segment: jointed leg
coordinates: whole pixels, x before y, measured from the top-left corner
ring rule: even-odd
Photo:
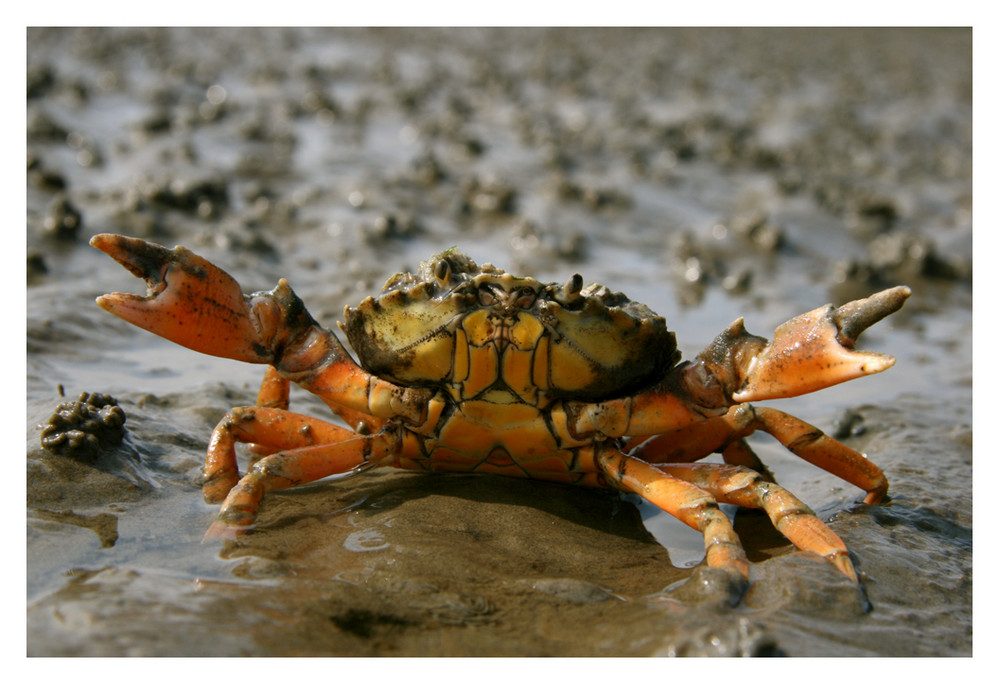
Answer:
[[[209,445],[204,472],[203,495],[208,503],[220,502],[239,481],[239,475],[235,447],[237,443],[255,443],[269,452],[283,451],[260,460],[256,466],[289,450],[344,444],[356,445],[358,463],[330,464],[335,467],[339,465],[344,472],[366,461],[375,461],[385,454],[368,454],[377,447],[384,447],[386,439],[377,434],[373,436],[360,436],[349,430],[319,419],[283,410],[264,407],[240,407],[232,410],[222,419],[214,431]],[[340,471],[334,469],[310,479],[314,480]]]
[[[273,366],[268,366],[264,376],[258,393],[256,406],[261,407],[288,410],[290,402],[290,382],[281,376]],[[334,403],[328,403],[329,408],[350,427],[363,434],[373,433],[383,426],[385,422],[374,417]],[[258,455],[266,455],[276,451],[282,447],[275,448],[251,443],[249,447],[251,452]]]
[[[257,406],[286,410],[289,408],[290,382],[280,376],[275,368],[269,365],[266,369],[257,398]]]
[[[716,464],[678,464],[674,465],[656,465],[657,470],[691,483],[711,494],[718,502],[746,507],[763,509],[768,515],[776,529],[798,548],[816,553],[829,560],[843,573],[856,582],[857,577],[848,555],[847,548],[839,537],[814,514],[812,510],[784,488],[774,483],[765,481],[758,473],[744,467]]]
[[[688,463],[696,461],[716,452],[721,452],[726,463],[750,468],[762,475],[766,480],[774,481],[773,475],[743,438],[739,437],[735,438],[730,425],[721,416],[712,419],[661,434],[637,446],[630,454],[649,463]]]
[[[373,436],[356,436],[340,442],[278,452],[263,458],[254,465],[229,493],[222,505],[218,518],[206,533],[207,537],[229,537],[246,529],[254,523],[261,499],[269,491],[283,489],[310,482],[335,474],[352,474],[373,466],[392,449],[383,434]]]
[[[691,462],[717,451],[722,451],[727,462],[749,467],[769,477],[768,472],[759,470],[763,465],[742,439],[758,430],[763,430],[776,438],[789,450],[804,460],[837,476],[866,491],[865,503],[876,504],[883,498],[888,488],[888,482],[880,469],[860,453],[831,438],[815,427],[802,420],[775,409],[742,404],[732,407],[727,414],[709,418],[700,423],[665,433],[640,446],[633,454],[639,458],[657,463],[670,463]]]
[[[290,402],[290,382],[280,376],[275,368],[269,365],[267,367],[258,392],[256,406],[284,410],[288,410]],[[273,453],[276,449],[253,443],[248,443],[248,449],[255,455],[265,455]]]
[[[775,483],[775,479],[769,468],[762,462],[746,441],[745,439],[740,439],[730,444],[722,450],[723,459],[727,464],[749,468],[758,474],[766,481]]]
[[[865,504],[878,504],[888,491],[888,482],[881,469],[863,455],[825,434],[817,428],[793,416],[771,408],[754,408],[749,405],[741,405],[729,414],[749,426],[771,434],[796,456],[866,491]]]
[[[741,544],[730,522],[711,495],[690,483],[666,473],[659,467],[619,452],[608,451],[598,455],[598,463],[612,484],[624,490],[634,492],[704,535],[706,550],[706,562],[708,566],[721,569],[745,579],[749,577],[749,563]]]

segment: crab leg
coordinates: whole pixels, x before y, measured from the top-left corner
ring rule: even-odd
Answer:
[[[223,500],[239,479],[239,475],[235,447],[237,443],[249,443],[259,446],[266,454],[340,442],[356,436],[352,431],[317,418],[280,409],[255,406],[234,408],[225,415],[213,432],[208,448],[204,470],[203,494],[207,503],[217,503]]]
[[[750,469],[758,474],[766,481],[775,483],[775,479],[769,469],[759,458],[749,445],[745,439],[739,439],[723,448],[722,453],[725,462],[731,465],[744,467]]]
[[[876,504],[881,501],[888,489],[888,482],[881,470],[863,455],[825,434],[817,428],[800,419],[775,409],[742,404],[731,408],[727,414],[706,419],[703,423],[674,430],[655,437],[635,450],[634,455],[656,463],[671,462],[690,462],[722,449],[727,461],[757,469],[752,461],[740,461],[748,458],[737,445],[747,436],[758,430],[763,430],[776,438],[791,452],[808,462],[866,491],[865,504]]]
[[[845,544],[829,527],[818,518],[810,508],[781,486],[764,480],[758,473],[744,467],[719,464],[661,464],[654,467],[659,471],[694,484],[714,496],[718,502],[751,508],[763,509],[768,515],[776,529],[797,547],[802,550],[816,553],[828,560],[850,579],[857,582],[857,576],[849,557]]]
[[[203,470],[203,495],[206,502],[213,504],[221,502],[240,479],[235,447],[238,442],[253,444],[266,453],[315,444],[316,437],[323,443],[343,439],[336,427],[324,421],[274,408],[260,407],[238,407],[229,411],[217,425],[211,437]]]
[[[706,550],[706,562],[708,566],[721,569],[736,577],[749,578],[749,562],[730,521],[719,508],[716,500],[704,490],[682,479],[666,473],[659,467],[616,451],[606,450],[597,455],[597,462],[611,484],[623,490],[634,492],[704,535]]]
[[[257,398],[257,406],[287,410],[290,402],[290,382],[281,376],[273,366],[268,366],[263,377]]]
[[[768,482],[774,482],[774,477],[745,440],[741,438],[733,440],[729,435],[723,436],[703,430],[700,424],[697,429],[680,429],[663,434],[652,439],[644,439],[630,454],[647,462],[655,464],[673,463],[690,463],[703,458],[715,452],[721,452],[727,464],[749,468],[765,478]]]
[[[290,382],[280,376],[274,366],[268,366],[263,377],[257,398],[256,406],[261,407],[288,410],[290,402]],[[257,455],[265,455],[273,453],[275,449],[249,442],[248,446],[251,452]]]
[[[256,406],[287,410],[289,406],[290,388],[290,381],[282,377],[273,366],[268,366],[264,376],[258,393]],[[384,422],[375,418],[331,401],[328,405],[335,414],[356,431],[363,434],[370,434],[383,426]],[[277,450],[251,443],[250,450],[256,454],[269,454]]]
[[[796,456],[866,491],[864,502],[868,504],[879,504],[888,492],[888,482],[882,470],[862,454],[831,438],[817,428],[798,418],[772,408],[764,407],[755,408],[747,403],[733,408],[727,416],[732,418],[736,425],[745,424],[744,430],[756,428],[771,434]]]
[[[252,525],[261,499],[266,492],[310,482],[335,474],[353,474],[377,464],[395,450],[395,439],[384,433],[361,437],[351,431],[315,418],[282,410],[259,407],[243,407],[231,410],[215,429],[209,447],[204,474],[203,493],[207,502],[214,503],[225,498],[217,521],[209,531],[210,535],[237,532]],[[239,477],[235,447],[240,442],[250,442],[281,450],[255,461],[243,478]]]

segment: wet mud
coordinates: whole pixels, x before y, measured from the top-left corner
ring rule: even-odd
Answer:
[[[972,649],[972,119],[971,30],[263,30],[29,29],[27,129],[27,648],[31,656],[212,655],[792,656],[969,655]],[[269,289],[285,276],[316,317],[334,327],[344,308],[379,290],[386,277],[452,245],[511,271],[561,283],[574,273],[626,293],[664,316],[688,359],[738,316],[759,336],[798,313],[905,282],[915,292],[903,310],[864,334],[859,346],[896,355],[898,365],[885,373],[776,405],[868,454],[890,478],[889,501],[869,507],[857,489],[802,462],[764,436],[752,444],[780,481],[813,508],[846,541],[863,581],[856,587],[820,558],[795,551],[758,512],[731,511],[752,563],[750,585],[742,596],[702,566],[701,537],[631,497],[546,483],[486,476],[432,476],[383,470],[267,495],[257,528],[237,541],[202,541],[217,509],[201,502],[200,470],[211,429],[230,407],[253,403],[262,369],[192,353],[114,319],[93,303],[105,291],[143,292],[143,285],[86,242],[100,232],[117,232],[193,249],[233,274],[247,290]],[[326,417],[321,401],[293,391],[293,409]]]

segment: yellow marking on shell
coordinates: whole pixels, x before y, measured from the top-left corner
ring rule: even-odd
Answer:
[[[553,342],[550,350],[549,379],[551,386],[562,390],[569,391],[589,386],[597,380],[594,364],[570,345],[563,342]]]
[[[465,331],[468,337],[469,344],[477,347],[481,347],[489,342],[493,335],[493,328],[489,321],[489,312],[484,309],[480,309],[471,313],[464,318],[461,326]]]
[[[544,333],[544,328],[534,316],[522,312],[518,318],[518,322],[510,330],[511,345],[504,351],[502,359],[502,377],[507,386],[526,402],[536,404],[538,400],[538,391],[534,379],[534,356],[539,340]]]
[[[518,350],[531,350],[535,348],[539,339],[543,334],[545,330],[540,321],[535,316],[521,311],[518,315],[516,324],[510,328],[510,341]]]
[[[512,348],[508,348],[504,353],[502,360],[502,377],[507,386],[526,402],[536,405],[538,397],[537,389],[532,379],[533,359],[532,350],[524,351]]]
[[[462,397],[474,397],[496,382],[498,375],[498,361],[495,347],[488,345],[483,347],[468,347],[470,367],[469,374],[462,388]]]
[[[414,353],[406,370],[406,377],[414,380],[445,379],[453,369],[453,354],[454,346],[451,341],[451,336],[440,335],[429,339],[411,348]]]
[[[651,345],[662,345],[670,339],[660,336],[652,320],[637,320],[617,307],[602,309],[595,304],[578,311],[566,309],[554,303],[548,303],[546,311],[555,321],[553,328],[559,331],[560,337],[552,339],[550,347],[549,382],[551,386],[565,392],[571,392],[604,385],[615,386],[619,374],[629,375],[635,363],[651,356]]]
[[[468,338],[464,330],[458,329],[455,334],[455,341],[453,363],[453,372],[452,381],[457,384],[465,381],[468,376],[470,368],[470,359]]]
[[[486,458],[494,448],[503,447],[518,461],[550,455],[558,451],[559,447],[537,408],[520,402],[508,393],[490,393],[493,399],[508,399],[505,403],[481,400],[464,401],[442,428],[437,440],[428,441],[482,460]]]
[[[549,338],[546,336],[539,339],[534,351],[532,366],[532,382],[539,390],[544,391],[548,389],[549,385],[548,379],[550,358],[549,355]]]
[[[445,381],[452,373],[454,345],[454,331],[463,307],[460,298],[437,299],[429,297],[426,284],[419,284],[408,293],[400,289],[383,294],[376,300],[368,297],[355,308],[345,308],[345,332],[363,367],[380,375],[403,384]]]
[[[481,310],[472,313],[463,320],[460,330],[464,331],[466,336],[465,353],[468,357],[466,363],[468,369],[462,388],[462,397],[473,397],[495,383],[499,372],[499,362],[495,346],[491,344],[493,332],[492,327],[488,320],[488,311]]]

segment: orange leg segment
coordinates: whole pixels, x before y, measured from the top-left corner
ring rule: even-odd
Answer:
[[[876,504],[882,500],[888,489],[888,482],[881,470],[863,455],[825,434],[817,428],[800,419],[774,409],[743,404],[732,407],[727,414],[706,419],[701,423],[661,434],[636,449],[634,456],[657,463],[691,462],[717,451],[722,451],[727,462],[759,470],[755,464],[761,463],[745,443],[741,445],[743,438],[758,430],[762,430],[772,435],[794,454],[808,462],[866,491],[865,504]]]
[[[219,518],[209,531],[209,535],[225,535],[250,526],[255,519],[260,500],[266,492],[295,486],[332,475],[353,473],[375,465],[395,450],[395,440],[384,432],[368,436],[360,436],[346,429],[315,418],[283,410],[264,407],[244,407],[231,410],[215,429],[209,447],[204,473],[203,495],[208,503],[224,501]],[[241,479],[238,470],[235,445],[240,442],[258,444],[269,450],[280,450],[258,460]]]
[[[825,434],[817,428],[795,417],[771,408],[759,408],[754,410],[750,405],[742,405],[753,415],[753,419],[743,419],[750,425],[758,427],[775,437],[790,451],[804,460],[866,491],[865,504],[878,504],[888,491],[888,482],[881,469],[863,455]]]
[[[261,407],[288,410],[290,402],[290,381],[282,377],[274,366],[268,366],[264,376],[258,393],[256,406]],[[327,406],[349,426],[361,434],[370,434],[375,432],[384,425],[385,421],[330,401]],[[269,448],[263,445],[251,443],[249,447],[254,454],[264,455],[276,452],[276,448]]]
[[[288,410],[290,401],[290,382],[280,376],[278,372],[274,367],[269,365],[266,370],[257,397],[257,406],[261,407]],[[257,455],[266,455],[276,451],[263,445],[249,443],[248,446],[251,452]]]
[[[287,410],[289,406],[290,390],[290,382],[280,376],[277,370],[272,366],[267,366],[257,397],[257,406]]]
[[[814,514],[812,510],[783,487],[764,480],[758,473],[743,467],[718,464],[679,464],[675,465],[656,465],[657,470],[693,484],[711,494],[718,502],[751,508],[763,509],[768,515],[776,529],[797,547],[802,550],[816,553],[828,560],[850,579],[857,582],[857,576],[850,560],[846,546],[836,534]]]
[[[745,579],[749,579],[749,562],[730,521],[719,508],[716,500],[704,490],[684,480],[664,472],[661,468],[622,453],[606,451],[598,455],[598,463],[612,484],[624,490],[634,492],[704,535],[706,550],[706,562],[709,567],[718,568]]]
[[[749,445],[743,438],[727,445],[722,451],[723,458],[727,464],[749,468],[758,474],[766,481],[771,482],[775,482],[775,478],[767,467],[759,458]]]

